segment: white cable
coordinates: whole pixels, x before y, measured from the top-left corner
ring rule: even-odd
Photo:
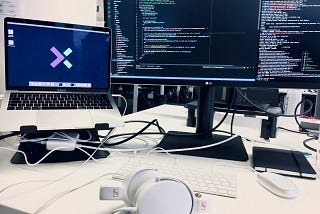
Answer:
[[[56,132],[56,134],[58,134],[63,137],[70,140],[74,140],[78,142],[82,142],[91,143],[101,144],[101,142],[97,141],[91,141],[92,137],[92,135],[90,131],[87,131],[87,132],[89,136],[89,138],[87,139],[81,139],[78,137],[72,137],[64,132]]]
[[[89,143],[96,144],[101,144],[101,142],[99,141],[91,141],[92,137],[91,133],[88,140],[78,139],[80,138],[74,138],[62,132],[55,132],[53,133],[62,136],[60,137],[53,137],[39,138],[29,139],[25,139],[21,137],[20,140],[21,143],[28,143],[26,142],[37,143],[46,144],[46,141],[50,140],[65,141],[73,140],[77,142]],[[107,138],[109,137],[111,133],[104,137]]]
[[[156,147],[154,148],[147,153],[144,158],[148,158],[150,155],[152,153],[158,150],[164,151],[162,152],[164,153],[171,158],[173,158],[175,160],[178,158],[176,157],[168,152],[168,151],[160,147]]]
[[[89,156],[88,157],[88,158],[77,168],[71,172],[62,177],[63,178],[58,179],[55,181],[49,184],[47,185],[49,185],[62,180],[71,175],[80,169],[87,163],[88,163],[88,161],[92,159],[93,160],[99,163],[103,162],[101,161],[100,161],[94,158],[94,154],[99,150],[97,150],[101,145],[102,147],[103,143],[99,143],[101,144],[93,151],[91,155],[87,152],[81,148],[75,147]],[[88,132],[90,135],[89,139],[93,138],[92,137],[91,133],[88,130]],[[107,159],[111,157],[111,154],[109,154],[109,157],[108,155]],[[109,134],[111,132],[110,130]],[[71,138],[72,140],[72,137]]]
[[[60,133],[56,132],[52,133],[58,135],[59,135],[63,138],[51,137],[52,135],[48,137],[40,138],[35,138],[31,139],[25,138],[26,134],[20,137],[20,142],[38,142],[48,140],[68,140],[68,138],[67,138]]]
[[[244,137],[242,138],[249,142],[252,142],[260,144],[273,145],[278,147],[280,146],[287,149],[292,150],[297,150],[296,148],[286,145],[278,144],[280,143],[265,142],[259,140],[247,138],[248,137]]]
[[[166,150],[164,149],[160,151],[153,151],[156,153],[169,152],[173,152],[190,151],[204,149],[220,145],[229,141],[239,136],[240,135],[234,135],[222,141],[216,142],[212,144],[207,145],[198,147],[183,148],[177,149],[172,149]],[[103,151],[116,152],[134,152],[147,150],[150,148],[142,147],[144,148],[126,149],[121,149],[103,148],[98,148],[98,151],[99,150]],[[77,147],[75,148],[97,149],[96,147],[88,146],[79,144],[75,146]]]
[[[260,140],[252,138],[251,138],[244,136],[242,136],[242,139],[246,140],[248,142],[255,142],[261,144],[269,144],[270,142],[270,140],[264,140],[258,139]]]
[[[208,145],[196,147],[185,148],[177,149],[172,149],[166,150],[164,149],[160,151],[154,151],[155,153],[160,152],[158,153],[167,152],[173,152],[190,151],[204,149],[209,148],[223,144],[239,136],[240,135],[234,135],[224,140],[210,144]]]
[[[249,166],[242,166],[237,164],[231,163],[222,162],[218,162],[213,165],[216,167],[220,166],[225,167],[237,168],[249,170],[251,172],[256,173],[256,170],[253,168]]]
[[[78,149],[88,155],[88,159],[84,162],[76,169],[60,178],[55,180],[42,180],[34,181],[36,180],[30,181],[26,181],[13,184],[10,185],[0,190],[0,194],[1,193],[12,187],[22,184],[33,182],[51,182],[43,186],[44,187],[53,184],[62,180],[71,175],[82,167],[91,159],[97,162],[101,162],[93,157],[93,156],[99,147],[95,147],[94,146],[95,150],[91,155],[86,151],[79,147],[76,147],[76,149]],[[16,152],[23,154],[25,161],[29,166],[34,166],[40,163],[41,162],[49,155],[53,152],[62,148],[64,147],[58,147],[53,150],[49,152],[40,160],[36,163],[32,164],[28,162],[26,154],[23,151],[12,149],[0,147],[0,149],[3,149],[11,151]],[[68,137],[70,139],[75,139],[67,135],[64,136]],[[111,153],[110,155],[106,158],[110,158],[111,157]],[[64,135],[65,134],[63,133],[59,133],[62,135]],[[100,147],[102,145],[101,141],[100,143]]]
[[[177,159],[172,155],[168,152],[176,152],[187,151],[203,149],[213,147],[219,145],[220,145],[229,141],[237,137],[238,137],[238,135],[234,135],[222,141],[207,145],[198,147],[185,148],[177,149],[171,149],[167,150],[160,147],[156,147],[149,151],[145,156],[145,158],[149,158],[147,157],[152,153],[164,153],[168,155],[169,157],[174,158],[174,159],[177,163]]]
[[[32,143],[42,142],[42,144],[46,143],[43,141],[52,140],[56,140],[65,141],[69,141],[70,139],[65,138],[49,137],[47,138],[42,138],[26,139],[21,139],[20,141],[21,143],[34,142]]]
[[[318,138],[318,143],[316,151],[315,164],[316,173],[319,178],[320,174],[320,168],[319,170],[320,164],[320,159],[319,161],[320,157],[320,138]]]
[[[4,140],[0,140],[0,142],[2,142],[6,144],[10,147],[16,148],[20,145],[19,144],[18,142],[7,141],[7,139],[2,139]]]
[[[13,149],[5,147],[0,147],[0,149],[5,150],[6,150],[22,154],[26,163],[29,166],[33,166],[31,167],[38,165],[40,163],[52,153],[59,150],[67,148],[68,147],[58,147],[50,151],[39,160],[35,163],[30,163],[27,158],[27,156],[23,151],[15,149]],[[74,148],[78,149],[86,154],[90,157],[91,156],[89,153],[81,148],[77,147]],[[99,161],[92,157],[91,158],[94,160],[98,162],[99,162]]]
[[[114,152],[134,152],[151,149],[148,147],[147,146],[150,145],[146,143],[146,144],[147,145],[141,148],[128,149],[122,148],[124,149],[105,148],[96,147],[94,146],[90,146],[79,144],[70,144],[70,146],[59,146],[59,142],[50,142],[50,148],[54,148],[54,150],[58,150],[67,149],[70,151],[73,149],[77,149],[76,148],[81,150],[83,148],[87,149],[103,151]],[[80,142],[94,143],[96,144],[100,143],[101,145],[105,142],[94,141],[80,140],[81,141],[77,140]],[[42,144],[47,142],[43,141],[42,140]],[[73,137],[72,139],[74,139]],[[69,138],[68,140],[70,140]],[[142,140],[141,138],[140,140]]]
[[[102,142],[102,144],[106,143],[106,141],[107,143],[111,135],[116,129],[117,128],[114,128],[110,130],[107,135],[103,138],[101,142]]]
[[[147,148],[143,147],[143,148],[127,149],[120,149],[104,148],[98,148],[98,150],[102,151],[117,152],[133,152],[142,151],[150,149],[151,148]],[[96,149],[96,147],[81,145],[79,144],[75,147],[78,148],[83,148],[92,149]]]
[[[58,200],[63,197],[69,194],[86,186],[99,180],[104,177],[115,174],[113,173],[106,173],[86,183],[72,189],[62,192],[58,194],[52,198],[50,199],[38,208],[33,214],[38,214],[46,209]]]
[[[73,140],[80,141],[82,140],[78,138],[74,138],[70,136],[63,132],[52,132],[54,133],[51,136],[43,138],[40,138],[26,139],[24,137],[20,137],[20,142],[24,143],[27,142],[34,142],[32,143],[38,142],[50,140],[57,140],[64,141]],[[89,139],[83,141],[87,142],[91,140],[92,136],[93,135],[89,134]],[[54,134],[57,135],[61,136],[59,137],[50,137]],[[42,142],[43,144],[46,142]]]
[[[88,158],[77,168],[69,173],[58,179],[54,180],[38,180],[26,181],[13,184],[10,185],[0,190],[0,193],[4,192],[6,190],[11,188],[12,187],[22,184],[34,182],[50,182],[49,184],[42,186],[44,187],[53,184],[62,180],[71,175],[81,168],[91,159],[99,163],[103,161],[100,161],[98,160],[93,157],[96,151],[94,151],[91,155],[86,151],[80,148],[76,148],[88,155]],[[28,161],[24,152],[20,151],[22,154],[24,153],[25,162],[28,163]],[[111,157],[111,153],[110,155],[106,158],[110,158]],[[12,151],[14,150],[9,150]]]
[[[146,155],[142,156],[138,156],[138,158],[143,158],[148,159],[152,153],[153,153],[158,150],[162,150],[164,152],[161,154],[164,154],[175,161],[174,162],[175,165],[180,164],[178,157],[171,154],[167,151],[164,149],[160,147],[156,147],[154,148],[147,153]]]
[[[22,151],[14,149],[12,149],[4,147],[0,147],[0,149],[11,151],[15,152],[20,153],[22,154],[27,165],[33,167],[37,165],[42,162],[45,158],[53,152],[56,150],[53,150],[49,152],[41,159],[37,162],[33,164],[29,163],[29,162],[25,153]],[[14,184],[11,184],[0,190],[0,193],[4,192],[6,190],[18,185],[27,183],[38,182],[50,182],[54,183],[55,182],[64,179],[62,178],[69,176],[67,175],[60,179],[56,180],[36,180],[19,182]],[[83,150],[85,152],[88,154],[87,152]],[[58,147],[57,149],[59,149]]]
[[[28,181],[24,181],[12,184],[9,185],[0,190],[0,194],[7,190],[8,189],[9,189],[15,186],[22,184],[31,183],[46,182],[51,182],[54,180],[30,180]]]
[[[90,131],[87,131],[87,132],[89,136],[88,140],[91,140],[92,139],[92,135]]]
[[[35,166],[41,162],[48,156],[55,151],[59,149],[60,149],[62,148],[57,148],[48,152],[46,155],[37,162],[32,164],[31,162],[30,164],[25,153],[22,151],[14,149],[12,149],[4,147],[0,147],[0,149],[6,150],[18,153],[21,153],[24,157],[25,161],[28,166]]]
[[[124,208],[120,208],[112,211],[111,212],[110,214],[114,214],[122,211],[133,213],[132,212],[136,213],[137,211],[137,207],[122,207]]]
[[[50,151],[37,162],[33,164],[29,163],[26,155],[23,151],[11,149],[7,149],[7,150],[16,152],[21,153],[24,157],[26,164],[30,166],[34,166],[40,163],[53,152],[59,150],[66,148],[70,148],[69,147],[61,146],[57,146],[57,147]],[[65,133],[55,132],[55,134],[66,137],[66,139],[62,138],[42,138],[40,139],[55,140],[60,140],[64,141],[73,140],[78,140],[78,138],[73,138],[66,134]],[[75,147],[75,149],[77,149],[88,155],[88,159],[84,162],[84,164],[91,159],[97,162],[101,162],[99,161],[93,157],[93,154],[97,151],[95,151],[91,154],[90,154],[86,151],[83,149],[79,147]],[[34,141],[38,142],[40,140],[34,139],[30,140],[27,140],[27,142],[34,142]],[[41,141],[40,143],[43,144],[47,142]],[[6,148],[2,147],[2,149],[6,149]],[[25,142],[23,139],[22,142]]]
[[[137,140],[144,141],[146,145],[147,143],[148,145],[146,138],[150,141],[152,141],[156,143],[154,144],[158,144],[161,139],[163,138],[163,134],[159,134],[161,133],[158,134],[162,136],[157,138],[155,137],[149,137],[146,135],[143,136],[143,138],[139,137],[138,136],[133,139],[139,139]],[[113,137],[112,139],[109,139],[107,144],[107,146],[109,142],[110,143],[112,144],[114,140],[115,141],[117,142],[122,139],[127,139],[126,135],[127,136],[131,136],[133,134],[127,133],[129,134],[124,134],[120,136]]]
[[[113,97],[119,97],[123,99],[125,104],[125,107],[123,112],[122,115],[123,117],[125,115],[127,108],[127,104],[128,106],[126,98],[120,94],[112,94]]]
[[[240,135],[234,135],[222,141],[207,145],[204,146],[187,148],[173,149],[157,151],[153,150],[153,152],[157,153],[168,152],[173,152],[190,151],[204,149],[220,145],[229,141],[239,136]],[[83,148],[105,151],[114,152],[132,152],[143,151],[148,149],[150,148],[142,147],[144,148],[128,149],[122,149],[102,148],[83,145],[82,145],[79,144],[74,147],[78,149]],[[55,151],[64,148],[68,148],[66,147],[58,147],[53,150]],[[108,134],[105,139],[108,140],[108,137],[111,135],[109,134]],[[84,140],[80,142],[90,142],[85,140]],[[52,153],[49,152],[45,157],[47,157],[47,156]],[[111,131],[109,133],[113,131],[111,129]],[[70,138],[73,139],[75,138]]]
[[[141,137],[135,137],[135,140],[138,140],[143,142],[145,146],[143,147],[145,148],[149,148],[149,144],[150,146],[149,142],[154,140],[150,139],[146,139]],[[120,145],[114,145],[113,147],[111,144],[112,148],[123,148],[121,145],[124,145],[122,144]],[[125,137],[119,136],[115,138],[114,139],[114,140],[119,138],[123,138],[126,139]],[[154,145],[157,145],[158,143],[158,141],[154,141]],[[109,145],[107,144],[106,144],[107,146]]]

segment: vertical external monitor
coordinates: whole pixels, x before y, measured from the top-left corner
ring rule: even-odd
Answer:
[[[320,38],[320,2],[315,0],[302,1],[296,0],[285,1],[273,0],[261,0],[261,7],[259,39],[259,52],[258,67],[256,81],[258,86],[273,86],[279,88],[283,88],[287,87],[294,88],[320,88],[320,43],[318,42]]]

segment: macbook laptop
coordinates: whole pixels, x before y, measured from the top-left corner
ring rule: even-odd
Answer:
[[[113,127],[123,126],[123,122],[116,105],[109,92],[110,88],[111,32],[109,28],[87,26],[44,21],[15,18],[5,18],[4,23],[5,57],[5,77],[6,91],[1,104],[0,119],[0,131],[19,131],[21,127],[36,126],[37,130],[93,129],[98,125]]]

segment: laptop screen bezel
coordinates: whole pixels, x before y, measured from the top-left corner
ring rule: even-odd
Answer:
[[[112,40],[112,36],[111,29],[106,27],[91,26],[78,24],[74,24],[61,22],[57,22],[40,20],[26,19],[22,18],[6,17],[4,20],[4,32],[5,66],[5,76],[6,90],[10,90],[33,91],[58,91],[75,92],[79,91],[80,92],[84,91],[87,92],[94,91],[103,92],[110,91],[111,83],[111,66]],[[8,37],[8,23],[13,23],[11,22],[15,23],[39,25],[48,26],[62,26],[66,28],[75,29],[86,29],[90,28],[90,30],[95,31],[107,33],[110,35],[110,45],[108,51],[108,59],[106,59],[106,62],[109,62],[107,74],[108,79],[106,79],[107,83],[106,84],[106,88],[88,88],[66,87],[48,87],[26,86],[9,86],[8,52]]]

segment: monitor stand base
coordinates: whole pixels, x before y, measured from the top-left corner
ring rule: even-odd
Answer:
[[[186,151],[178,152],[172,152],[176,154],[195,156],[201,157],[222,159],[240,161],[247,161],[249,158],[246,150],[242,141],[241,137],[237,137],[225,143],[215,146],[208,148],[197,150]],[[168,132],[157,147],[160,147],[166,150],[187,148],[203,146],[216,143],[229,138],[229,136],[217,135],[212,135],[212,139],[200,138],[199,136],[188,133],[182,132]]]

